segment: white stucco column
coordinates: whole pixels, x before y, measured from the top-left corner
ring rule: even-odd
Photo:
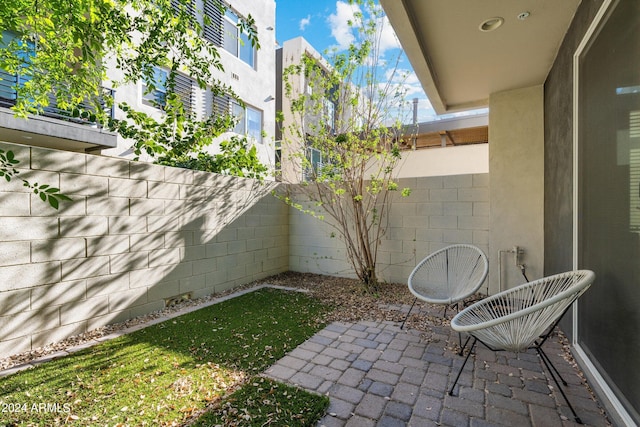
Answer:
[[[489,277],[491,294],[510,288],[526,282],[517,265],[514,252],[501,252],[510,251],[517,246],[523,250],[518,262],[525,265],[528,279],[532,280],[542,277],[544,261],[544,94],[542,85],[496,93],[490,96],[489,132],[490,208],[490,224],[489,247],[490,268]]]

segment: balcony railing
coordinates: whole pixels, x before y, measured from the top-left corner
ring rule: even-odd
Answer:
[[[97,127],[102,127],[95,119],[96,107],[90,104],[85,102],[78,105],[75,112],[71,110],[59,108],[57,102],[55,95],[53,93],[49,95],[49,104],[38,114],[42,116],[79,124]],[[18,74],[10,74],[3,70],[0,70],[0,107],[10,108],[16,105],[18,95],[15,88],[23,84],[25,80]],[[113,102],[104,102],[108,98],[113,99],[115,90],[107,88],[101,88],[103,92],[103,96],[99,99],[102,110],[107,117],[113,118],[114,111]]]

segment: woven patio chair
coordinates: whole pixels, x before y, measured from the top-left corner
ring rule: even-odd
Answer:
[[[572,412],[577,423],[582,423],[559,384],[558,379],[566,386],[567,382],[563,379],[542,348],[544,344],[564,314],[571,306],[589,287],[595,279],[595,274],[589,270],[576,270],[539,279],[499,293],[479,301],[460,312],[452,319],[451,326],[454,331],[470,334],[462,350],[466,347],[469,340],[473,337],[473,342],[449,392],[451,396],[455,387],[466,364],[478,341],[493,351],[525,352],[529,349],[534,349],[546,367]]]
[[[465,244],[455,244],[436,251],[424,258],[413,270],[408,279],[408,285],[410,292],[416,297],[401,326],[402,329],[410,313],[418,299],[429,303],[445,305],[445,316],[447,306],[457,303],[472,295],[480,288],[488,273],[488,260],[484,252],[476,246]]]

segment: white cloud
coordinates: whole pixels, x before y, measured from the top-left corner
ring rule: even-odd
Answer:
[[[355,41],[355,37],[352,31],[352,25],[354,22],[355,13],[360,12],[359,6],[355,4],[351,5],[342,1],[336,1],[336,12],[330,15],[327,19],[331,32],[337,43],[335,47],[339,50],[345,50]]]
[[[299,29],[302,31],[304,31],[306,27],[310,24],[311,18],[310,14],[309,16],[308,14],[307,16],[299,21]]]
[[[333,46],[339,51],[347,49],[356,39],[354,28],[361,24],[355,18],[355,13],[363,13],[358,4],[350,4],[344,1],[338,0],[336,3],[336,9],[334,13],[330,14],[327,20],[331,34],[337,43]],[[385,14],[377,22],[378,35],[377,33],[377,44],[376,48],[381,58],[387,50],[400,49],[401,47],[394,30]]]
[[[400,49],[401,46],[395,33],[387,17],[384,16],[378,26],[380,33],[379,37],[380,43],[379,47],[382,55],[385,51],[391,49]]]

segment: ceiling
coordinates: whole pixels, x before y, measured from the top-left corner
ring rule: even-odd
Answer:
[[[379,0],[383,7],[430,101],[438,114],[484,107],[488,106],[489,95],[497,92],[543,84],[552,65],[560,45],[581,0]],[[479,28],[484,21],[496,17],[503,18],[503,24],[493,31],[483,32]],[[528,13],[527,19],[519,19],[519,14]]]

